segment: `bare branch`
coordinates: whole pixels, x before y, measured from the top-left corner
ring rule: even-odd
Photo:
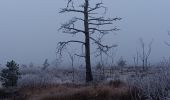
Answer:
[[[61,11],[59,13],[72,12],[83,13],[85,12],[81,10],[71,9],[68,8],[65,8],[61,9]]]
[[[104,45],[99,41],[101,40],[97,40],[91,37],[89,38],[94,41],[96,45],[97,43],[98,47],[97,49],[101,50],[101,51],[106,53],[106,52],[110,51],[108,50],[114,47],[117,47],[117,45],[107,46],[109,45]]]
[[[89,22],[90,21],[115,21],[123,19],[118,17],[114,18],[109,18],[105,19],[104,17],[98,17],[98,18],[90,16]]]
[[[82,33],[86,33],[84,31],[79,29],[73,28],[71,28],[67,27],[66,29],[66,26],[64,30],[63,28],[63,33],[67,33],[74,34],[81,32]]]
[[[146,57],[147,59],[150,55],[152,50],[152,46],[153,40],[149,43],[148,47],[148,51],[146,55]]]
[[[62,51],[64,48],[64,46],[65,48],[67,44],[68,45],[70,43],[79,43],[83,45],[85,45],[85,42],[73,40],[69,40],[71,41],[61,42],[58,43],[57,51],[58,49],[57,53],[60,53],[61,56]]]
[[[85,58],[85,55],[73,54],[79,57],[81,57]]]
[[[116,28],[106,30],[102,29],[104,30],[96,28],[89,28],[89,30],[95,32],[93,31],[97,31],[102,34],[108,34],[109,32],[118,31],[120,29]]]
[[[89,23],[89,25],[93,25],[100,26],[108,24],[110,24],[110,25],[114,23],[111,22],[101,22],[97,23]]]
[[[85,21],[85,20],[81,18],[75,17],[76,20]]]
[[[82,54],[78,54],[76,53],[73,55],[79,56],[77,57],[85,58],[84,49],[83,51],[84,44],[82,44],[81,49]]]
[[[78,18],[74,18],[72,19],[67,23],[63,24],[62,24],[59,30],[62,30],[63,33],[67,33],[72,34],[81,33],[79,32],[84,33],[85,33],[84,30],[79,29],[75,28],[75,23],[77,22]]]
[[[70,4],[73,0],[68,0],[67,7],[68,8]]]
[[[104,8],[105,10],[105,14],[106,12],[106,7],[102,6],[104,4],[102,3],[98,3],[94,6],[96,7],[91,8],[90,6],[88,12],[91,12],[101,8]]]

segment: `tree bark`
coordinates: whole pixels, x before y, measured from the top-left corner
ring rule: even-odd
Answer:
[[[84,23],[85,37],[85,55],[86,69],[86,82],[89,82],[93,80],[93,78],[91,69],[91,65],[90,50],[90,39],[89,32],[89,28],[88,15],[89,17],[88,12],[88,8],[89,4],[88,0],[85,0],[84,13]]]

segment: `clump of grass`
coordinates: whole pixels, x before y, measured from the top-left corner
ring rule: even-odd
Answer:
[[[108,84],[113,87],[117,88],[123,86],[127,85],[123,82],[119,80],[114,80],[116,81],[111,80]]]

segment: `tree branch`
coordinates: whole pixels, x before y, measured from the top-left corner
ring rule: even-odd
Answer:
[[[104,45],[99,41],[101,40],[97,40],[91,37],[89,38],[94,41],[94,43],[98,45],[98,49],[102,50],[100,51],[107,53],[105,52],[109,51],[110,48],[117,47],[117,45],[107,46],[109,45]]]
[[[110,25],[114,23],[108,22],[106,23],[102,22],[104,23],[99,22],[101,23],[88,23],[91,25],[102,26],[103,25],[110,24]]]
[[[91,8],[90,6],[88,12],[91,12],[101,8],[105,8],[106,9],[107,8],[103,6],[102,7],[103,3],[98,3],[94,6],[96,7]],[[105,10],[105,11],[106,11],[107,10]]]
[[[118,31],[120,29],[116,28],[105,30],[100,29],[96,28],[89,28],[89,30],[93,31],[97,31],[102,34],[108,34],[110,32],[114,31]]]
[[[85,55],[73,54],[76,56],[85,58]]]
[[[62,51],[66,45],[68,45],[70,43],[79,43],[83,45],[85,45],[85,42],[73,40],[69,40],[71,41],[61,42],[58,43],[57,51],[58,49],[57,53],[60,53],[61,56]]]
[[[71,9],[68,8],[65,8],[61,9],[61,11],[59,13],[72,12],[83,13],[85,12],[81,10]]]
[[[104,22],[109,21],[115,21],[123,19],[118,17],[114,18],[109,18],[105,19],[104,17],[98,17],[98,18],[90,16],[89,22],[90,21],[106,21]]]
[[[84,30],[82,30],[75,28],[75,23],[77,22],[78,18],[74,18],[69,21],[69,22],[62,25],[59,30],[63,30],[63,33],[67,33],[74,34],[81,32],[81,33],[85,33]]]

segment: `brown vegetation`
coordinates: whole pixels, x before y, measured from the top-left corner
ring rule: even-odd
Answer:
[[[141,95],[139,90],[136,88],[131,88],[124,83],[123,83],[119,81],[113,81],[106,84],[97,84],[85,85],[67,84],[60,84],[53,86],[35,87],[24,87],[19,90],[19,93],[17,97],[16,96],[16,100],[55,100],[144,100],[144,97],[140,98],[139,95]]]

